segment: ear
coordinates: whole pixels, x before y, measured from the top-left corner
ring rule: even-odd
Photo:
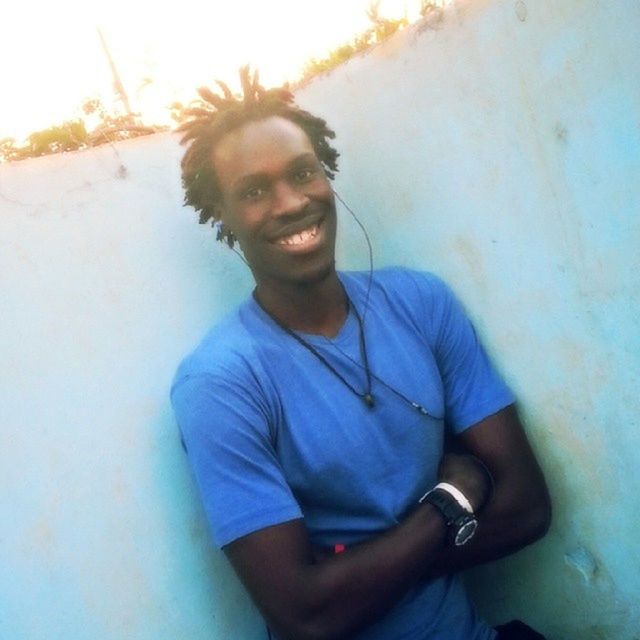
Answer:
[[[226,244],[232,249],[237,241],[232,231],[226,227],[221,221],[217,221],[214,225],[216,232],[216,240],[222,242]]]
[[[232,249],[237,240],[231,229],[226,223],[227,216],[226,216],[223,208],[215,208],[215,218],[214,227],[216,230],[216,240],[225,243]]]
[[[214,203],[213,208],[213,216],[216,222],[222,223],[226,222],[226,209],[222,200],[218,200]]]

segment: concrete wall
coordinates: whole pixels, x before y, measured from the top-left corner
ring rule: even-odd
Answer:
[[[368,226],[373,237],[377,264],[400,262],[437,271],[457,287],[521,401],[528,430],[549,479],[555,503],[555,521],[548,539],[513,558],[473,573],[472,584],[481,609],[492,621],[520,615],[544,629],[553,640],[634,640],[640,637],[640,546],[635,539],[638,530],[640,387],[640,66],[638,51],[640,6],[637,2],[547,1],[530,2],[462,1],[309,87],[301,95],[305,105],[322,113],[336,128],[343,160],[338,189]],[[349,225],[349,246],[363,246],[355,226]],[[364,264],[360,251],[345,258]]]
[[[335,186],[369,228],[377,265],[399,263],[435,271],[454,284],[521,400],[529,433],[549,479],[556,507],[553,529],[547,539],[515,557],[473,572],[469,580],[483,613],[492,621],[523,616],[556,640],[635,640],[640,628],[640,547],[637,543],[640,347],[638,303],[640,296],[640,92],[637,48],[640,8],[634,0],[539,2],[469,0],[454,4],[300,91],[300,102],[325,116],[337,132],[343,165]],[[215,245],[210,230],[196,226],[193,213],[182,208],[177,164],[181,153],[173,136],[161,135],[97,149],[0,167],[0,330],[0,551],[0,637],[10,639],[264,639],[264,628],[220,554],[212,549],[172,418],[166,392],[176,363],[214,320],[249,291],[251,281],[238,257]],[[365,242],[348,214],[341,210],[340,263],[346,267],[366,267]]]
[[[209,536],[181,447],[168,400],[168,387],[177,362],[236,290],[246,289],[249,280],[226,268],[209,236],[181,206],[178,167],[180,152],[174,138],[168,135],[140,139],[111,147],[3,166],[0,175],[0,222],[1,322],[0,481],[0,638],[8,640],[155,640],[231,638],[263,639],[267,635],[222,555],[212,552]]]

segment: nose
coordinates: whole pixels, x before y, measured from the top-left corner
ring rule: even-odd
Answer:
[[[284,180],[280,180],[274,185],[273,189],[272,210],[274,215],[284,216],[299,213],[309,204],[309,198],[306,194]]]

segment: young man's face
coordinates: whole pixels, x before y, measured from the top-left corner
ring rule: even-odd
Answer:
[[[250,122],[224,136],[214,149],[213,164],[223,196],[222,221],[235,235],[251,268],[259,288],[318,282],[333,272],[336,225],[335,199],[327,177],[305,132],[296,124],[282,117],[273,116],[262,120]]]

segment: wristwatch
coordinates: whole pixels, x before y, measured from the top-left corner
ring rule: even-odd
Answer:
[[[437,486],[425,494],[419,501],[421,503],[428,502],[438,509],[444,518],[450,533],[450,540],[454,546],[463,546],[474,536],[478,523],[473,512],[468,510],[460,504],[458,500],[449,491]]]

